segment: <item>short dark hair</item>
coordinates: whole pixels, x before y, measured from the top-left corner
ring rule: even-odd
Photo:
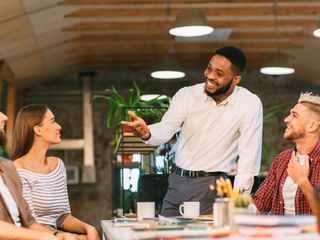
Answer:
[[[246,57],[243,51],[238,48],[231,46],[225,46],[215,50],[217,51],[213,54],[216,55],[220,55],[228,59],[231,63],[233,68],[234,68],[235,72],[237,75],[241,75],[243,72],[245,68],[246,62]]]

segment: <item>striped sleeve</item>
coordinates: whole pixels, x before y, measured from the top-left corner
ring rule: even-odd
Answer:
[[[63,186],[64,184],[64,193],[66,197],[66,202],[65,207],[66,205],[65,212],[62,214],[70,214],[71,212],[69,200],[67,185],[67,174],[65,166],[62,160],[59,159],[59,160],[61,163],[63,170],[64,182]]]
[[[20,176],[21,184],[22,184],[23,196],[24,198],[28,204],[31,211],[32,216],[35,218],[36,218],[34,211],[32,196],[32,188],[30,182],[24,177]]]

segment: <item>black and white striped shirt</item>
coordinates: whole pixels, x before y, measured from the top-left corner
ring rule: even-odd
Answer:
[[[57,221],[63,214],[67,214],[71,212],[69,202],[66,179],[66,170],[63,161],[59,158],[56,169],[50,173],[46,174],[36,173],[20,168],[17,169],[19,175],[22,183],[23,191],[23,195],[28,203],[33,215],[38,223],[40,223],[57,227]]]

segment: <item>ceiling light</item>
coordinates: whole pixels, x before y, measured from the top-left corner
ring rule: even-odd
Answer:
[[[185,9],[181,10],[177,16],[174,26],[169,30],[170,35],[185,37],[190,37],[206,35],[212,33],[214,30],[208,23],[205,16],[201,10],[199,9],[189,8],[191,9]]]
[[[143,94],[145,95],[141,95],[140,98],[142,101],[149,101],[157,98],[157,99],[161,100],[159,99],[164,99],[168,97],[166,95],[154,94]]]
[[[264,67],[260,69],[260,72],[267,75],[283,75],[292,74],[296,71],[295,70],[294,68],[284,67]]]
[[[320,17],[319,17],[317,26],[313,32],[313,35],[316,37],[320,38]]]
[[[186,75],[185,74],[184,72],[176,71],[165,71],[161,70],[163,71],[155,71],[151,73],[151,75],[153,78],[162,79],[177,79],[182,78]]]
[[[151,74],[151,75],[153,78],[162,79],[177,79],[182,78],[186,75],[185,74],[181,69],[177,61],[171,56],[161,59],[155,69]]]
[[[295,71],[288,63],[288,56],[278,51],[277,52],[270,54],[266,60],[265,65],[265,66],[260,69],[261,74],[274,75],[285,75],[294,73]],[[277,4],[277,0],[275,0],[273,3],[274,20],[275,24],[275,33],[278,33],[278,19]],[[276,44],[278,44],[278,40],[276,38]]]
[[[320,27],[319,27],[313,31],[313,35],[316,37],[319,37],[320,39]]]
[[[271,54],[268,58],[267,58],[265,66],[260,69],[260,72],[264,74],[271,75],[284,75],[291,74],[295,72],[295,69],[288,64],[288,56],[282,53],[279,52]]]

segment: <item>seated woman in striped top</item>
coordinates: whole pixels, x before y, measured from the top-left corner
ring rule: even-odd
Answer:
[[[77,239],[100,240],[98,233],[94,227],[78,219],[71,214],[69,203],[66,180],[66,170],[63,162],[60,158],[45,156],[50,145],[60,143],[61,139],[60,136],[61,126],[56,122],[53,114],[46,105],[38,104],[33,104],[24,107],[19,111],[16,120],[14,132],[13,151],[12,158],[19,174],[23,188],[23,194],[29,205],[33,215],[39,223],[45,224],[53,228],[62,229],[66,231],[76,233]]]

